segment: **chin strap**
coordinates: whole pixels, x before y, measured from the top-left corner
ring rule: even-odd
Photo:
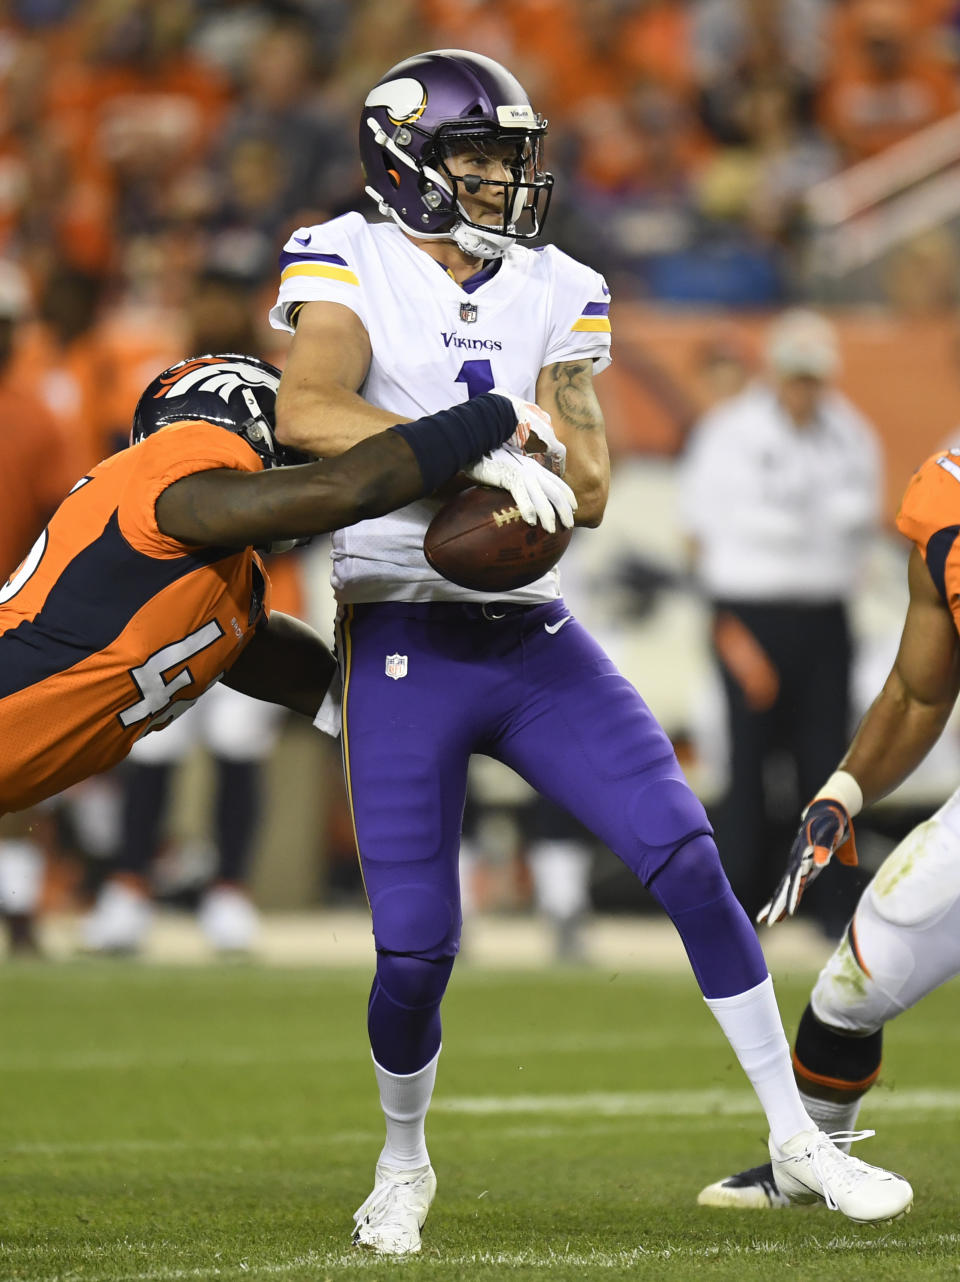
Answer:
[[[426,233],[406,224],[395,210],[372,187],[366,186],[365,191],[375,202],[381,215],[390,218],[406,233],[417,239],[435,241],[452,241],[467,254],[489,260],[501,258],[514,243],[513,238],[493,233],[484,233],[459,222],[450,230],[439,233]]]
[[[489,260],[498,259],[504,255],[514,242],[512,238],[494,233],[485,233],[461,223],[455,225],[450,236],[460,249],[467,254]]]

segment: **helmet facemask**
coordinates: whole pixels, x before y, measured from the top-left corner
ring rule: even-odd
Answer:
[[[248,387],[242,387],[239,392],[251,416],[235,427],[236,434],[243,438],[260,457],[266,469],[278,466],[299,465],[310,461],[310,456],[289,446],[281,446],[276,440],[273,423],[265,410],[261,406],[254,391]]]
[[[540,234],[552,195],[553,177],[541,169],[543,123],[538,120],[538,131],[494,131],[489,128],[471,131],[458,122],[440,127],[435,133],[433,146],[424,153],[423,171],[428,183],[425,199],[438,187],[448,191],[451,205],[458,217],[450,232],[461,248],[482,257],[496,257],[513,243],[535,239]],[[463,197],[471,201],[487,198],[498,218],[482,222],[470,217]],[[485,177],[491,163],[502,165],[509,177]],[[468,157],[466,162],[456,167],[467,172],[453,173],[448,162],[459,155]],[[469,158],[474,154],[479,160],[478,173],[471,173]],[[485,246],[500,252],[484,253]]]
[[[539,115],[534,126],[521,129],[497,129],[486,121],[471,127],[468,121],[456,120],[439,126],[431,135],[409,120],[387,135],[371,117],[366,120],[383,154],[384,182],[396,188],[414,176],[408,171],[415,170],[419,218],[405,207],[399,214],[371,185],[366,189],[378,202],[382,213],[391,215],[407,232],[423,240],[454,240],[465,252],[488,259],[500,257],[513,243],[533,240],[541,234],[552,196],[553,175],[542,170],[542,141],[547,124]],[[471,152],[491,160],[503,160],[509,178],[487,178],[481,173],[452,173],[447,162],[454,156]],[[500,217],[487,223],[470,218],[462,197],[474,198],[486,189],[494,191]]]
[[[292,447],[280,445],[276,440],[274,427],[270,416],[261,406],[253,389],[244,386],[239,393],[251,415],[235,429],[237,434],[251,446],[264,463],[265,471],[275,467],[295,466],[311,461],[309,455]],[[260,553],[279,554],[310,543],[310,537],[275,540],[255,548]]]

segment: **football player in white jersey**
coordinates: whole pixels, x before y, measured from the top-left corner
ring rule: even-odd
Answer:
[[[845,1155],[815,1126],[801,1105],[771,984],[755,932],[726,883],[705,811],[686,783],[668,739],[641,698],[564,606],[556,572],[500,598],[460,588],[436,575],[423,558],[422,536],[440,500],[428,499],[334,536],[333,583],[338,597],[344,764],[377,951],[367,1024],[386,1129],[372,1192],[355,1214],[354,1241],[388,1255],[420,1251],[421,1230],[437,1185],[423,1133],[441,1042],[440,1004],[459,945],[461,922],[458,855],[468,758],[478,752],[506,762],[546,797],[564,806],[624,860],[668,912],[681,935],[703,993],[761,1099],[771,1127],[770,1153],[784,1185],[864,1221],[900,1215],[913,1199],[907,1181]],[[609,458],[592,378],[610,362],[609,293],[601,276],[552,247],[526,247],[541,231],[554,180],[542,167],[543,122],[513,75],[492,60],[461,50],[421,54],[394,66],[368,94],[360,119],[360,149],[370,194],[388,221],[370,226],[358,213],[294,232],[281,255],[281,285],[271,323],[294,334],[278,398],[279,439],[322,457],[338,453],[404,415],[421,415],[499,386],[536,403],[550,414],[567,485],[531,458],[498,449],[467,471],[469,479],[508,488],[530,518],[596,527],[602,517],[609,485]]]
[[[960,972],[960,789],[928,819],[912,830],[885,860],[861,896],[843,939],[822,969],[800,1021],[794,1047],[794,1068],[806,1108],[819,1124],[840,1131],[854,1127],[863,1099],[880,1074],[884,1025]],[[890,792],[916,769],[940,736],[956,704],[960,683],[960,452],[952,449],[933,454],[912,476],[896,519],[899,530],[914,542],[908,570],[910,601],[895,662],[882,690],[871,705],[836,773],[805,813],[784,874],[758,918],[772,925],[795,912],[806,886],[829,864],[834,854],[844,863],[856,863],[853,821],[863,807]],[[760,1210],[788,1205],[767,1163],[710,1184],[699,1193],[700,1205]]]

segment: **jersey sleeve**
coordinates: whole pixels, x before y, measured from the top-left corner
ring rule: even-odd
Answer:
[[[162,533],[157,526],[155,505],[161,493],[178,480],[201,471],[225,468],[254,473],[262,470],[262,462],[251,448],[236,435],[212,423],[189,421],[167,427],[132,448],[140,452],[136,467],[131,472],[118,502],[118,517],[121,532],[128,543],[138,551],[157,558],[173,558],[195,548]]]
[[[271,327],[293,333],[298,307],[308,301],[323,301],[339,303],[350,308],[367,325],[364,293],[360,279],[359,248],[356,243],[367,225],[361,214],[350,213],[325,224],[298,229],[285,244],[279,260],[280,282],[277,301],[269,313]]]
[[[593,373],[598,374],[611,363],[610,291],[601,275],[559,251],[547,250],[554,258],[553,297],[544,366],[564,361],[592,359]]]
[[[931,456],[913,475],[904,494],[896,520],[897,528],[914,543],[922,554],[935,583],[944,595],[945,564],[960,531],[960,451],[946,450]]]

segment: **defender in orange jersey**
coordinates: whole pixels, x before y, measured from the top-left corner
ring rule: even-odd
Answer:
[[[220,678],[238,690],[315,717],[336,667],[320,637],[300,621],[270,611],[270,582],[257,550],[283,550],[310,536],[388,512],[436,490],[469,463],[513,438],[517,449],[530,424],[523,401],[491,393],[418,421],[400,423],[331,460],[298,466],[306,457],[275,443],[273,429],[278,370],[257,358],[225,355],[197,357],[172,367],[146,388],[135,413],[131,447],[98,465],[76,483],[20,566],[0,591],[0,814],[24,808],[118,762],[142,734],[163,728]],[[551,434],[548,423],[537,422],[537,435]]]
[[[884,1025],[960,972],[960,788],[931,817],[914,828],[888,856],[862,894],[843,939],[820,973],[800,1022],[793,1051],[794,1071],[805,1109],[818,1125],[847,1137],[853,1135],[862,1101],[880,1074]],[[913,542],[908,571],[909,603],[895,664],[838,767],[806,809],[784,876],[759,916],[771,925],[794,913],[806,887],[836,855],[841,862],[856,862],[852,822],[863,806],[891,792],[915,770],[943,731],[960,691],[960,450],[943,450],[929,458],[910,479],[897,519],[898,529]],[[790,1205],[790,1192],[767,1162],[709,1185],[700,1192],[699,1204],[737,1209],[767,1209]]]

